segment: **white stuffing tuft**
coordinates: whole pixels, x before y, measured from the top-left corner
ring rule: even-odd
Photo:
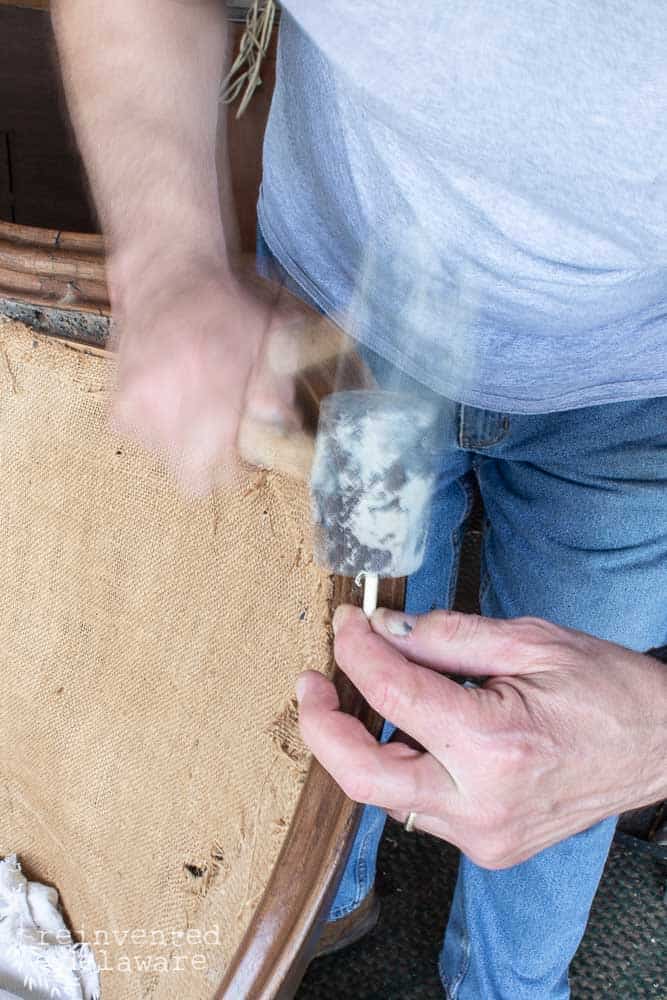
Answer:
[[[73,942],[60,910],[58,894],[54,888],[35,882],[29,882],[22,872],[15,854],[0,860],[0,1000],[100,1000],[99,974],[90,946]]]

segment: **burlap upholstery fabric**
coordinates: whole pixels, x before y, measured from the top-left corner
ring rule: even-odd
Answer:
[[[0,319],[0,655],[3,661],[0,706],[0,856],[15,850],[29,875],[58,887],[73,931],[91,943],[102,969],[102,1000],[210,999],[247,926],[277,857],[297,802],[309,758],[298,736],[293,696],[294,678],[305,667],[329,669],[331,580],[311,562],[307,490],[294,481],[248,467],[234,484],[203,501],[184,501],[158,460],[106,429],[106,407],[113,365],[111,356],[46,338],[16,323]]]

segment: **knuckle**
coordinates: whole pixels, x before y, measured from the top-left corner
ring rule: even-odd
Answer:
[[[477,633],[480,619],[477,615],[468,615],[457,612],[441,611],[431,612],[431,623],[435,638],[445,642],[457,641],[462,642],[471,641]]]
[[[553,643],[561,637],[561,629],[552,623],[536,617],[522,617],[511,620],[506,623],[515,641],[527,646],[542,646]]]
[[[379,670],[369,686],[368,698],[375,709],[386,718],[390,718],[396,711],[401,701],[401,692],[394,676],[387,670]]]

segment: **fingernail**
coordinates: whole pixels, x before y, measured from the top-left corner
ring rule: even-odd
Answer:
[[[295,691],[298,704],[301,702],[305,693],[307,682],[306,676],[302,674],[303,675],[299,675],[295,683]]]
[[[379,626],[379,628],[393,636],[404,638],[410,635],[416,623],[416,616],[385,609],[381,609],[373,614],[373,623]]]

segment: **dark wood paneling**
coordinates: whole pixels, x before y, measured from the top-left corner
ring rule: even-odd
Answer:
[[[14,177],[15,217],[17,222],[28,225],[64,228],[81,232],[95,232],[98,228],[94,212],[89,203],[79,159],[65,148],[44,150],[39,132],[36,130],[30,133],[18,133],[12,147],[12,172]]]
[[[228,124],[229,150],[234,198],[238,218],[242,250],[249,252],[254,250],[256,239],[256,207],[262,172],[262,143],[275,81],[275,66],[276,36],[262,66],[262,84],[256,91],[248,108],[240,119],[235,118],[235,107],[230,108]],[[242,25],[235,25],[233,32],[235,49],[242,35]]]
[[[45,11],[2,6],[0,10],[0,131],[9,131],[15,221],[25,224],[89,231],[96,229],[94,214],[89,207],[80,163],[67,121],[55,58],[50,19]],[[11,219],[11,215],[3,214],[3,218]]]
[[[11,168],[14,191],[14,219],[6,193],[8,187],[0,153],[0,218],[25,224],[84,232],[95,232],[98,228],[88,195],[84,172],[67,115],[57,65],[49,16],[46,11],[4,5],[0,0],[0,131],[11,131]],[[255,242],[256,204],[261,175],[261,148],[275,77],[275,40],[263,67],[263,81],[244,116],[237,121],[233,109],[229,116],[228,143],[233,192],[243,251],[253,251]],[[232,46],[236,49],[243,30],[241,23],[232,26]]]
[[[11,188],[11,178],[9,158],[9,133],[0,131],[0,219],[13,220],[13,200]]]

